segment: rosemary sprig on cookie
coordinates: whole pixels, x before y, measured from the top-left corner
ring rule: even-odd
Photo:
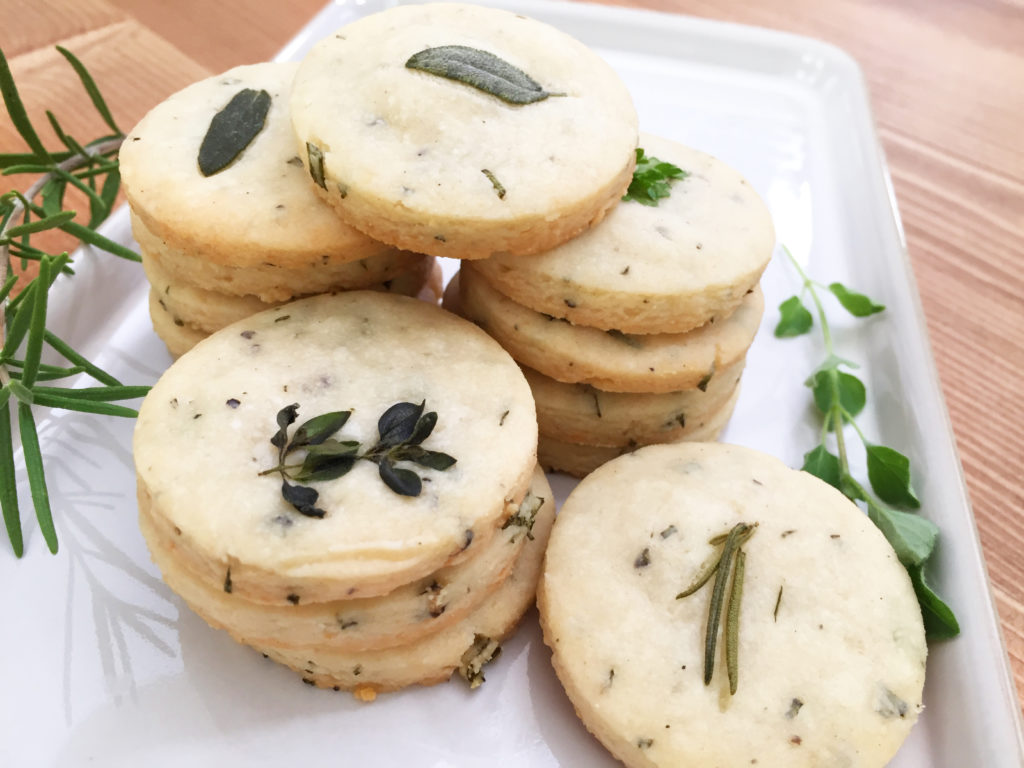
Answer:
[[[137,412],[115,402],[144,396],[149,387],[127,386],[89,361],[47,327],[48,293],[60,275],[73,275],[69,253],[50,253],[34,239],[36,235],[57,230],[121,258],[138,261],[139,255],[99,234],[95,229],[111,214],[120,186],[117,152],[124,138],[91,75],[71,52],[58,46],[57,50],[68,60],[96,109],[113,133],[83,144],[66,133],[54,113],[45,112],[52,129],[64,147],[59,150],[48,150],[29,118],[4,55],[0,50],[0,90],[11,121],[30,151],[0,155],[2,174],[36,176],[25,192],[13,191],[0,196],[0,443],[0,508],[11,547],[18,558],[25,552],[16,479],[14,416],[16,412],[23,459],[37,521],[49,550],[56,554],[58,547],[35,418],[37,406],[134,418]],[[48,383],[85,373],[101,385],[83,388],[53,387]],[[90,207],[87,219],[65,207],[65,196],[72,188]],[[45,348],[64,358],[62,364],[42,362]],[[25,273],[31,261],[38,265],[38,274],[32,279]],[[11,262],[20,259],[20,271],[15,273]]]
[[[729,532],[713,538],[709,542],[712,546],[721,547],[701,568],[688,586],[676,596],[677,601],[698,592],[714,575],[714,581],[705,631],[704,684],[709,685],[713,678],[718,639],[723,610],[726,616],[725,631],[726,661],[730,695],[735,695],[738,688],[738,648],[739,618],[745,572],[745,553],[742,547],[756,531],[757,523],[751,524],[741,522],[735,525]]]
[[[885,307],[837,282],[826,286],[811,279],[788,250],[784,248],[786,255],[802,279],[802,292],[782,302],[775,336],[782,338],[798,336],[809,332],[814,322],[813,315],[803,304],[802,295],[809,296],[817,313],[825,348],[825,360],[805,381],[822,416],[822,429],[820,443],[805,455],[802,469],[831,484],[854,502],[864,502],[870,518],[886,537],[910,575],[922,612],[928,636],[947,639],[959,634],[959,624],[952,610],[927,583],[925,573],[928,561],[934,551],[939,531],[935,524],[912,511],[921,505],[912,487],[910,459],[893,448],[871,442],[854,420],[865,406],[867,395],[864,383],[848,370],[858,366],[836,355],[831,332],[819,291],[831,293],[852,316],[862,318],[882,312]],[[863,444],[866,455],[869,490],[851,474],[845,428],[848,424]],[[829,442],[835,443],[836,453],[829,451]]]
[[[357,440],[339,440],[334,437],[348,421],[351,410],[331,412],[319,415],[301,424],[289,438],[288,429],[297,420],[299,404],[292,404],[280,410],[276,417],[278,430],[270,441],[278,450],[278,465],[260,472],[260,477],[277,472],[282,476],[282,497],[304,516],[323,518],[327,512],[315,505],[320,495],[315,489],[298,483],[321,482],[337,479],[348,473],[360,459],[376,464],[382,481],[397,495],[416,497],[421,493],[423,479],[412,470],[398,466],[397,462],[408,462],[430,469],[445,471],[456,463],[456,459],[444,453],[423,448],[421,444],[429,437],[437,423],[437,412],[425,412],[425,401],[419,404],[400,402],[389,407],[378,419],[378,441],[365,451]],[[305,450],[305,457],[298,463],[286,464],[287,457],[301,449]]]

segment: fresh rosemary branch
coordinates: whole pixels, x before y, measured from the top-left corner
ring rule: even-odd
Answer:
[[[910,461],[906,456],[892,448],[870,442],[854,419],[866,405],[866,388],[861,380],[842,368],[857,368],[855,364],[836,356],[832,335],[819,291],[832,293],[842,306],[855,317],[862,318],[884,311],[884,307],[838,283],[825,286],[811,279],[788,250],[784,252],[801,277],[802,291],[783,302],[779,307],[781,318],[775,330],[776,337],[792,337],[808,333],[813,325],[813,315],[803,304],[802,294],[810,297],[819,320],[826,354],[824,361],[804,383],[812,390],[815,403],[822,415],[822,430],[819,444],[805,455],[802,469],[831,484],[854,502],[864,502],[870,518],[886,537],[910,576],[919,602],[928,636],[935,638],[949,638],[959,634],[959,625],[953,612],[928,584],[925,578],[927,563],[934,550],[939,531],[934,523],[906,509],[919,509],[920,503],[911,486]],[[870,491],[851,474],[845,425],[850,425],[865,448]],[[835,455],[828,448],[829,434],[836,447]]]
[[[16,481],[15,444],[12,411],[16,412],[22,452],[37,522],[50,552],[57,553],[58,545],[33,407],[45,407],[134,418],[136,412],[115,402],[137,398],[147,393],[149,387],[127,386],[83,357],[46,326],[49,290],[61,274],[73,275],[69,253],[52,254],[32,244],[32,236],[54,229],[122,258],[138,262],[138,255],[95,231],[111,212],[121,184],[116,154],[124,138],[91,75],[70,51],[57,47],[77,75],[94,106],[113,134],[82,144],[66,133],[54,113],[46,112],[51,127],[65,149],[48,151],[28,117],[4,54],[0,49],[0,89],[9,118],[29,149],[28,153],[0,154],[2,175],[32,174],[39,177],[23,192],[13,191],[0,196],[0,380],[0,509],[13,552],[21,558],[24,546]],[[77,221],[78,213],[63,206],[70,187],[86,197],[90,210],[87,224]],[[103,386],[80,388],[48,386],[44,383],[85,373]],[[30,261],[38,262],[38,275],[30,280],[12,271],[12,258],[20,259],[23,271]],[[46,346],[64,358],[70,365],[55,365],[41,362]]]

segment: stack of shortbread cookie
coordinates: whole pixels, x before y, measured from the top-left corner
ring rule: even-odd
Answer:
[[[678,166],[685,175],[671,184],[669,196],[651,205],[623,201],[596,227],[558,248],[533,256],[498,255],[462,266],[458,286],[447,294],[445,304],[475,321],[503,345],[524,368],[538,405],[541,465],[582,477],[605,461],[643,444],[715,439],[733,412],[746,353],[758,330],[764,301],[757,283],[773,252],[774,233],[770,215],[755,191],[737,172],[707,154],[645,134],[640,142],[647,155]]]
[[[425,302],[394,295],[362,291],[314,297],[268,310],[219,331],[178,360],[157,383],[141,407],[134,440],[141,528],[165,580],[208,622],[299,672],[309,684],[350,689],[366,700],[380,691],[446,679],[458,667],[471,682],[480,681],[480,668],[531,603],[554,507],[550,489],[536,463],[536,419],[529,387],[509,354],[475,326]]]
[[[176,357],[213,331],[252,314],[300,296],[348,289],[372,289],[421,296],[436,303],[441,289],[440,271],[432,258],[386,246],[345,225],[315,194],[295,147],[287,106],[296,64],[270,63],[235,68],[187,87],[153,109],[128,135],[119,155],[125,190],[132,212],[132,226],[151,286],[150,310],[155,330]]]

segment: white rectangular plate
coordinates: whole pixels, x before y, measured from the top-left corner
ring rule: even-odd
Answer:
[[[579,724],[553,673],[532,612],[473,693],[459,682],[383,696],[372,706],[302,685],[294,674],[206,626],[162,584],[136,528],[130,421],[54,412],[40,425],[62,551],[50,557],[34,524],[26,520],[26,557],[19,562],[0,544],[0,587],[6,618],[0,638],[0,767],[148,766],[457,766],[461,768],[617,765]],[[633,93],[643,127],[717,155],[743,172],[770,204],[780,241],[821,281],[841,280],[889,306],[885,314],[853,323],[834,312],[840,354],[861,362],[870,400],[862,421],[867,433],[911,456],[923,511],[943,529],[934,580],[959,615],[964,634],[930,650],[925,714],[892,765],[897,768],[1017,767],[1024,763],[1018,707],[898,219],[860,72],[847,55],[820,42],[763,30],[627,10],[524,0],[499,3],[560,27],[595,48],[617,69]],[[780,341],[772,337],[778,303],[797,289],[796,276],[778,257],[763,278],[769,309],[750,357],[739,407],[723,439],[759,448],[797,467],[819,433],[802,380],[823,357],[816,336]],[[143,272],[105,255],[81,254],[76,277],[57,286],[50,320],[75,345],[127,383],[153,382],[171,361],[148,325]],[[297,59],[312,43],[350,20],[392,4],[384,0],[359,0],[327,6],[280,55]],[[106,226],[110,237],[131,241],[124,210]]]

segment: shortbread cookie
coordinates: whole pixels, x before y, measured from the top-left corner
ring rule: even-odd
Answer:
[[[125,193],[133,212],[153,235],[173,247],[212,263],[236,267],[257,267],[267,263],[286,268],[302,268],[321,261],[347,262],[379,256],[392,250],[347,226],[313,193],[297,153],[288,115],[290,86],[297,64],[265,63],[235,68],[185,88],[151,110],[128,135],[118,155]],[[253,95],[264,90],[270,98],[263,125],[235,159],[223,169],[204,176],[199,163],[200,149],[215,117],[246,88]],[[238,131],[242,122],[236,117],[228,124]]]
[[[740,174],[714,157],[671,141],[642,133],[640,142],[647,155],[675,164],[688,175],[671,183],[671,194],[652,207],[633,201],[617,206],[600,225],[548,252],[519,258],[501,254],[473,264],[489,282],[513,300],[536,311],[569,320],[574,324],[641,334],[683,332],[704,324],[710,317],[728,315],[758,281],[771,256],[775,240],[770,212],[752,187]]]
[[[586,384],[564,384],[528,368],[522,369],[534,395],[537,408],[539,433],[562,441],[607,446],[622,446],[675,441],[702,424],[706,417],[718,411],[732,395],[739,382],[746,359],[742,359],[714,374],[703,386],[683,391],[661,394],[616,393],[603,391]]]
[[[640,444],[636,442],[622,446],[605,446],[565,441],[556,437],[540,434],[538,446],[538,461],[546,471],[563,472],[578,478],[583,478],[605,463],[640,448]],[[665,440],[657,442],[712,442],[718,439],[732,415],[739,396],[738,385],[726,402],[715,411],[693,421],[685,433],[677,436],[672,440]]]
[[[214,586],[194,575],[175,557],[174,537],[156,527],[147,508],[140,509],[139,523],[154,561],[158,566],[166,583],[212,626],[228,631],[239,642],[300,650],[313,647],[348,652],[409,644],[459,621],[498,589],[511,570],[543,501],[552,499],[552,491],[539,467],[534,473],[529,493],[519,509],[475,556],[458,565],[445,568],[378,597],[294,605],[268,605],[249,602],[223,586]]]
[[[637,140],[637,117],[625,85],[600,57],[572,38],[547,25],[507,11],[453,3],[398,6],[358,20],[318,43],[302,62],[293,85],[291,113],[300,153],[313,179],[309,183],[334,205],[343,220],[374,238],[403,249],[465,259],[483,258],[499,251],[519,254],[546,251],[594,225],[618,202],[631,180]],[[536,88],[518,86],[518,92],[541,100],[514,104],[471,85],[410,66],[410,59],[419,53],[445,62],[468,58],[466,67],[477,74],[493,66],[478,59],[495,57],[522,71],[511,78],[532,78]]]
[[[185,353],[209,335],[206,331],[190,325],[173,315],[162,301],[155,290],[150,288],[148,302],[149,312],[154,331],[167,347],[168,351],[172,358],[176,359]]]
[[[238,296],[200,288],[188,283],[175,280],[164,268],[161,260],[143,250],[142,261],[146,276],[164,308],[174,317],[198,329],[211,333],[233,323],[283,302],[267,303],[252,295]],[[433,257],[423,256],[408,269],[398,273],[391,279],[371,287],[371,290],[379,290],[417,297],[423,292],[426,298],[436,304],[439,296],[435,286],[440,282],[440,268]]]
[[[304,299],[259,314],[228,327],[199,343],[163,375],[142,404],[135,431],[134,450],[141,506],[149,508],[157,526],[174,534],[177,551],[190,568],[217,586],[230,577],[234,593],[257,602],[294,604],[379,595],[475,553],[514,511],[527,490],[535,464],[536,416],[530,390],[514,361],[488,336],[464,320],[415,299],[375,292],[350,292]],[[279,462],[275,436],[289,406],[297,404],[297,420],[288,430],[289,441],[303,422],[326,413],[352,411],[336,439],[359,442],[363,454],[379,443],[379,417],[402,402],[425,405],[425,413],[436,413],[436,426],[420,448],[453,456],[457,462],[443,471],[400,461],[387,486],[373,461],[360,460],[338,479],[308,483],[320,496],[302,503],[305,513],[283,498],[281,476],[272,470]],[[424,477],[418,496],[400,495],[390,488],[412,482],[399,468]],[[302,463],[304,449],[285,460]]]
[[[550,542],[538,597],[545,642],[552,648],[554,668],[585,725],[626,766],[757,766],[882,768],[892,758],[921,712],[926,650],[921,614],[910,579],[889,544],[861,511],[828,484],[753,450],[729,445],[683,443],[644,448],[607,464],[582,481],[563,505]],[[733,686],[728,671],[725,606],[712,670],[705,670],[705,632],[715,577],[691,595],[677,599],[726,546],[718,538],[741,523],[756,527],[740,547],[744,553]]]
[[[459,277],[461,311],[498,341],[517,361],[561,382],[589,384],[610,392],[663,393],[698,387],[718,370],[731,365],[744,357],[757,332],[763,311],[764,299],[759,287],[754,288],[731,315],[711,321],[700,328],[681,334],[630,335],[580,326],[536,312],[514,302],[493,288],[473,270],[461,270]]]
[[[536,518],[532,531],[532,539],[528,539],[510,575],[487,601],[460,622],[436,634],[428,636],[416,643],[381,650],[347,653],[316,649],[306,652],[263,646],[258,648],[273,659],[290,667],[301,674],[304,680],[321,687],[351,690],[361,700],[372,700],[376,694],[415,684],[430,685],[448,680],[457,669],[474,688],[484,679],[483,665],[500,654],[499,642],[511,633],[523,615],[533,604],[545,548],[554,518],[554,502],[547,498]]]
[[[423,259],[422,255],[392,249],[361,260],[344,262],[330,259],[326,254],[312,258],[308,262],[285,267],[270,263],[238,267],[207,260],[202,246],[187,249],[153,234],[133,212],[131,217],[133,237],[150,260],[158,262],[170,280],[229,295],[254,296],[267,303],[286,301],[298,296],[319,294],[341,289],[371,289],[415,268]]]

